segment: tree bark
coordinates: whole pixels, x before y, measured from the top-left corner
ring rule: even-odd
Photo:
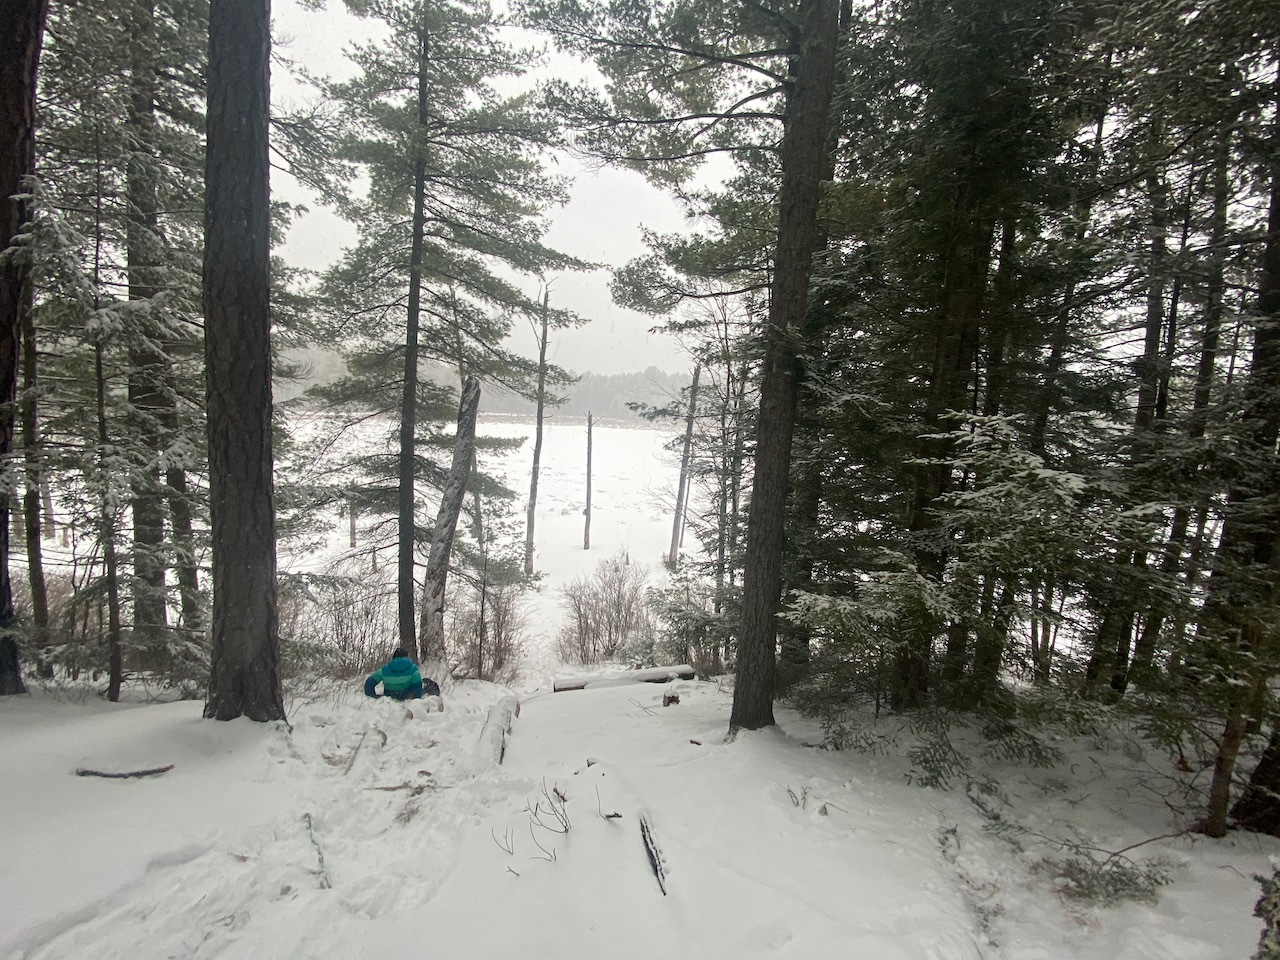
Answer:
[[[822,231],[817,218],[822,174],[826,170],[828,122],[833,88],[839,4],[833,0],[815,0],[805,5],[794,57],[794,82],[789,91],[781,150],[782,181],[779,196],[779,218],[757,428],[756,459],[748,521],[742,612],[730,730],[760,728],[775,723],[772,708],[776,669],[776,618],[780,602],[782,554],[797,390],[795,343],[803,337],[813,256],[822,244]]]
[[[678,567],[680,545],[682,540],[685,506],[685,494],[690,464],[696,408],[696,401],[701,367],[700,363],[695,365],[690,390],[684,442],[676,496],[671,544],[667,560],[673,570]]]
[[[49,640],[49,620],[48,595],[43,562],[41,495],[44,481],[39,444],[37,418],[38,369],[33,305],[30,296],[25,296],[20,323],[21,333],[22,394],[19,406],[25,471],[24,480],[23,512],[26,520],[25,528],[28,577],[32,604],[32,640],[35,648],[40,676],[47,679],[53,676],[53,669],[46,661],[44,652]]]
[[[28,217],[25,203],[14,196],[24,190],[24,179],[34,172],[36,80],[49,0],[0,0],[0,251],[9,247]],[[30,261],[24,257],[11,257],[0,264],[0,460],[7,460],[13,452],[14,428],[13,410],[19,376],[20,317],[30,277]],[[10,575],[9,496],[0,496],[0,695],[25,693],[14,627],[14,610]]]
[[[223,720],[244,716],[260,722],[285,718],[279,667],[271,416],[269,153],[268,148],[270,33],[269,0],[211,0],[206,161],[204,296],[213,598],[212,669],[204,717]]]
[[[535,433],[529,500],[527,508],[524,569],[527,576],[534,574],[534,556],[536,509],[544,424],[546,368],[546,355],[548,343],[548,320],[550,287],[544,287],[539,346]]]
[[[131,482],[131,506],[133,521],[133,643],[148,668],[163,668],[166,618],[164,510],[157,463],[165,445],[163,425],[169,401],[166,394],[165,372],[168,362],[162,343],[164,339],[152,315],[159,290],[158,267],[162,254],[154,162],[150,152],[154,147],[156,77],[152,59],[154,10],[144,3],[131,18],[131,88],[128,117],[131,150],[126,165],[127,228],[126,237],[128,300],[145,306],[135,311],[139,326],[130,341],[128,396],[136,420],[142,448]]]
[[[420,661],[426,674],[434,679],[445,689],[451,680],[445,644],[444,618],[448,572],[452,546],[469,476],[475,447],[476,420],[480,396],[480,383],[475,377],[467,377],[462,386],[451,470],[442,493],[424,580],[420,633],[421,644]]]
[[[1246,716],[1277,667],[1266,651],[1280,588],[1280,507],[1275,504],[1275,491],[1280,483],[1280,466],[1275,453],[1280,430],[1280,292],[1280,160],[1273,149],[1267,238],[1264,247],[1258,311],[1253,334],[1253,351],[1246,393],[1249,402],[1242,416],[1244,450],[1259,457],[1261,466],[1232,487],[1202,616],[1202,630],[1240,657],[1250,674],[1234,678],[1225,712],[1225,724],[1214,766],[1204,830],[1211,837],[1225,836],[1233,772],[1246,727]]]
[[[414,159],[414,192],[409,287],[405,341],[404,376],[400,417],[398,498],[398,574],[397,579],[399,646],[406,650],[416,650],[415,623],[415,585],[414,568],[416,548],[415,506],[416,428],[416,406],[418,379],[420,312],[424,252],[426,168],[426,159],[420,156]],[[419,122],[424,125],[429,119],[426,100],[428,40],[423,31],[419,36],[418,93]]]
[[[117,532],[114,508],[109,493],[111,486],[107,453],[110,440],[106,412],[106,398],[107,390],[103,362],[103,344],[99,340],[94,349],[99,475],[99,507],[108,618],[107,646],[108,652],[108,700],[118,703],[123,679],[123,656],[118,567],[116,548]]]

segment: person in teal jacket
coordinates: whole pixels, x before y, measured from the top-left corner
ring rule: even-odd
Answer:
[[[432,680],[424,680],[419,670],[403,649],[398,648],[393,652],[391,661],[372,673],[365,681],[364,690],[366,696],[375,698],[380,695],[375,691],[379,682],[383,687],[383,695],[399,700],[422,698],[424,693],[439,696],[439,688]]]

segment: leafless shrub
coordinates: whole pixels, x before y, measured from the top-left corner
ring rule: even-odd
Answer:
[[[514,682],[526,645],[527,615],[525,610],[523,588],[519,582],[463,583],[450,590],[451,597],[446,606],[450,654],[458,660],[452,664],[454,677],[478,679],[507,684]]]
[[[567,616],[556,641],[562,661],[592,664],[614,659],[628,642],[638,637],[652,634],[653,626],[645,600],[647,573],[643,568],[632,563],[628,553],[624,550],[600,563],[592,576],[577,578],[562,588],[562,603]]]
[[[315,672],[338,677],[350,677],[369,671],[385,659],[397,634],[395,589],[383,570],[377,572],[340,566],[325,574],[292,577],[282,580],[279,598],[280,632],[284,650],[283,664],[285,674]]]

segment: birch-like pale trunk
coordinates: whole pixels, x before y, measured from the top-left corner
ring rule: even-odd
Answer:
[[[549,286],[544,289],[544,295],[539,343],[538,380],[536,400],[536,414],[535,435],[529,499],[527,509],[527,513],[524,568],[527,575],[534,574],[534,555],[536,508],[543,436],[545,405],[546,357],[548,337]]]
[[[674,570],[678,566],[680,545],[682,541],[685,507],[685,501],[695,419],[696,403],[701,367],[700,363],[695,365],[691,383],[684,441],[679,478],[677,488],[671,543],[667,561]]]
[[[456,528],[470,474],[475,444],[476,421],[480,396],[480,382],[474,377],[467,377],[462,387],[452,466],[442,494],[432,540],[423,588],[421,617],[419,625],[420,659],[423,675],[434,679],[444,692],[453,686],[446,653],[444,623],[445,601],[449,563]]]

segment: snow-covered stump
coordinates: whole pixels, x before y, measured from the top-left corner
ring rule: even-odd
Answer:
[[[494,765],[500,765],[504,757],[506,736],[510,733],[514,718],[519,716],[520,707],[518,699],[514,696],[505,696],[491,707],[480,733],[477,752],[481,760],[487,764],[491,760]]]
[[[619,671],[591,676],[555,678],[553,685],[553,692],[559,692],[585,689],[589,687],[619,686],[634,683],[665,683],[677,680],[691,680],[695,678],[695,670],[687,663],[634,670]]]

